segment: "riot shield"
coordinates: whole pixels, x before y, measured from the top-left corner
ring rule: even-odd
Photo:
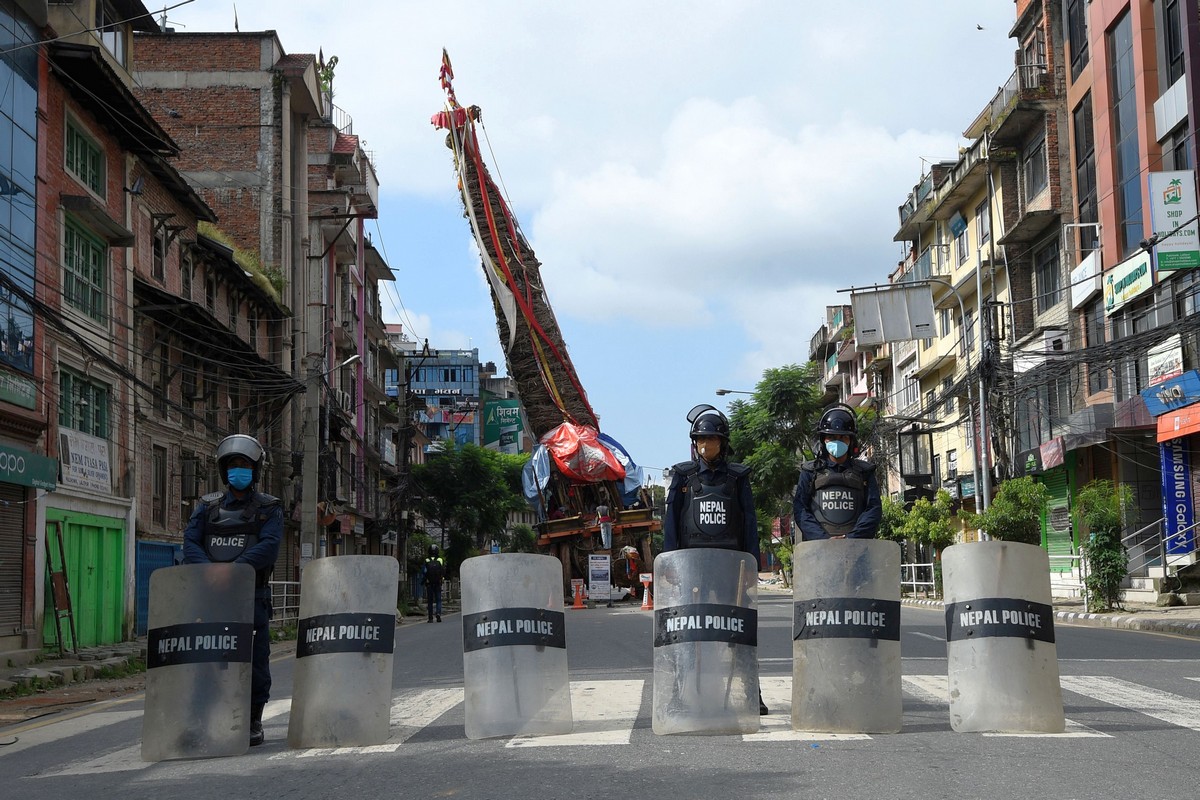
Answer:
[[[756,732],[760,726],[757,648],[757,565],[750,554],[721,549],[686,549],[661,554],[654,560],[654,595],[653,730],[656,734],[724,734]]]
[[[834,539],[798,543],[794,550],[793,682],[791,720],[793,730],[841,733],[895,733],[902,728],[902,708],[900,632],[900,547],[886,540]]]
[[[215,563],[162,567],[151,574],[148,623],[146,692],[141,754],[144,761],[240,755],[248,750],[255,572],[248,564]]]
[[[562,565],[551,556],[512,553],[481,556],[468,559],[461,566],[464,660],[465,728],[468,739],[515,735],[545,735],[570,733],[572,724],[562,592]]]
[[[1038,546],[1011,542],[991,541],[954,545],[945,550],[942,558],[947,636],[949,707],[952,729],[962,732],[994,731],[1054,733],[1063,731],[1065,726],[1055,640],[1047,553]]]
[[[386,743],[389,735],[399,562],[390,556],[348,555],[320,558],[307,564],[302,577],[293,692],[287,742],[291,748],[362,746]]]

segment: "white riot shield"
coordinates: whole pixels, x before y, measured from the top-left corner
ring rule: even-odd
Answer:
[[[146,692],[141,754],[144,761],[240,755],[248,751],[255,572],[248,564],[215,563],[162,567],[151,574],[148,623]]]
[[[653,730],[655,734],[727,734],[756,732],[760,726],[757,649],[757,565],[751,555],[728,549],[684,549],[661,554],[654,561],[654,583]]]
[[[349,555],[315,559],[305,567],[302,577],[293,692],[287,744],[293,748],[364,746],[386,743],[389,733],[399,564],[391,556]]]
[[[573,726],[568,674],[561,562],[550,556],[510,553],[469,558],[461,566],[464,657],[465,728],[468,739],[518,735],[545,735],[569,733]]]
[[[794,730],[841,733],[895,733],[902,728],[900,625],[900,546],[887,540],[833,539],[798,543],[794,550],[793,677],[791,723]]]
[[[945,550],[942,558],[947,635],[949,706],[952,729],[962,732],[992,731],[1054,733],[1063,731],[1065,726],[1050,593],[1048,554],[1040,547],[1020,543],[991,541],[954,545]]]

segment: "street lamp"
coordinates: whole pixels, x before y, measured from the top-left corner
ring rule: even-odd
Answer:
[[[714,392],[719,396],[724,396],[733,393],[753,395],[754,391],[740,390],[727,389],[721,388],[723,389],[718,389]]]

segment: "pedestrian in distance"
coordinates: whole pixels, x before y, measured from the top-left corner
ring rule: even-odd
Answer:
[[[445,576],[445,570],[444,561],[440,555],[439,548],[437,544],[430,544],[424,567],[424,583],[427,600],[428,623],[433,623],[436,615],[436,622],[442,622],[442,586]]]
[[[603,549],[608,552],[612,547],[612,536],[613,530],[612,519],[610,515],[609,507],[604,502],[596,506],[596,513],[597,519],[600,529]]]
[[[875,539],[882,517],[881,497],[874,464],[858,458],[857,423],[853,409],[842,403],[826,409],[818,424],[814,460],[803,463],[794,496],[793,512],[800,539],[804,541],[851,538]]]
[[[256,572],[254,607],[250,723],[250,746],[261,745],[265,740],[262,722],[263,710],[269,699],[272,681],[270,670],[270,621],[272,614],[270,579],[277,557],[283,528],[283,514],[279,499],[256,490],[265,458],[265,450],[255,438],[241,433],[222,439],[215,451],[218,473],[227,486],[227,491],[211,493],[203,496],[191,516],[184,533],[184,564],[233,562],[249,564]]]
[[[729,461],[729,426],[726,416],[710,405],[698,405],[689,412],[687,419],[691,424],[692,460],[676,464],[672,469],[672,480],[667,494],[663,552],[693,548],[721,548],[749,553],[758,564],[760,553],[757,522],[749,467]],[[760,714],[766,715],[768,710],[759,693]],[[717,512],[701,513],[701,504]]]

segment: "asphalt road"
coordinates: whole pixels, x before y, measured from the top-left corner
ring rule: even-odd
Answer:
[[[955,733],[949,723],[947,700],[929,694],[946,676],[944,622],[938,609],[903,609],[904,728],[900,734],[851,737],[791,732],[787,711],[791,668],[791,598],[764,593],[760,598],[759,656],[764,692],[773,708],[759,735],[656,737],[650,726],[652,683],[651,615],[632,606],[565,611],[577,732],[559,737],[467,740],[464,731],[461,619],[447,614],[443,624],[406,623],[397,630],[393,690],[393,732],[384,747],[294,751],[285,746],[293,659],[282,654],[274,665],[275,691],[267,713],[267,744],[241,757],[148,764],[140,761],[142,695],[0,730],[0,781],[4,796],[33,800],[64,797],[315,798],[359,796],[433,798],[713,798],[1028,798],[1196,797],[1200,783],[1195,756],[1200,740],[1200,640],[1149,633],[1059,625],[1056,642],[1069,730],[1057,735],[1013,736]]]

